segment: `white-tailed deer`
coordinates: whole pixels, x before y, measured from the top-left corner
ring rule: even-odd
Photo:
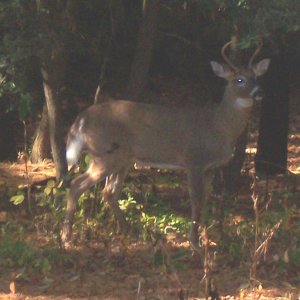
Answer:
[[[201,209],[207,195],[206,188],[210,181],[209,173],[212,168],[226,164],[231,158],[237,139],[245,128],[249,118],[253,104],[253,97],[258,89],[256,78],[266,72],[270,63],[270,59],[264,59],[255,65],[251,65],[258,51],[256,51],[250,60],[248,68],[238,69],[229,61],[225,54],[225,50],[229,43],[222,48],[222,54],[228,65],[222,65],[212,60],[211,64],[212,70],[216,75],[225,79],[227,83],[222,101],[217,105],[212,105],[185,107],[178,107],[138,103],[124,100],[113,101],[91,106],[79,115],[69,131],[66,154],[69,165],[76,164],[83,150],[91,156],[91,162],[87,171],[73,180],[68,197],[66,216],[62,231],[62,241],[68,241],[71,235],[71,231],[77,200],[82,193],[93,185],[106,179],[103,195],[115,213],[121,228],[129,228],[117,203],[122,189],[123,183],[130,168],[135,162],[157,168],[185,169],[188,177],[188,185],[191,204],[192,224],[190,239],[193,244],[198,245],[198,228],[201,217]]]

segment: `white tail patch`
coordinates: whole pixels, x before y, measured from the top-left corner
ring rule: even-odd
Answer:
[[[66,151],[66,157],[68,164],[69,165],[73,166],[74,165],[78,162],[84,143],[81,130],[84,124],[84,118],[80,119],[79,124],[77,131],[75,135],[69,143],[68,143]]]
[[[76,138],[70,142],[70,143],[67,148],[66,155],[68,165],[75,165],[79,159],[80,154],[83,147],[83,140],[79,137],[81,136],[76,136]]]

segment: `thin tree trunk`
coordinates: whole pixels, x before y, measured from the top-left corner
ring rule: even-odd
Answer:
[[[110,30],[109,35],[107,38],[107,46],[106,46],[103,54],[102,63],[99,74],[99,79],[94,98],[94,104],[98,104],[103,101],[106,97],[103,97],[103,91],[105,87],[105,77],[106,73],[110,66],[109,65],[112,53],[114,52],[114,47],[117,43],[117,38],[116,36],[121,26],[124,26],[124,4],[122,0],[113,0],[108,3],[109,7],[110,23],[109,22]],[[100,26],[98,35],[100,39],[103,35],[103,28]]]
[[[40,30],[42,34],[48,36],[48,40],[40,52],[40,61],[44,92],[48,113],[49,130],[52,155],[55,164],[56,174],[56,179],[58,180],[62,179],[67,172],[67,164],[65,154],[65,145],[61,127],[61,116],[60,112],[61,102],[61,91],[64,84],[65,64],[65,46],[65,41],[60,35],[60,33],[57,29],[59,24],[62,28],[63,31],[67,28],[71,31],[74,25],[71,12],[72,8],[71,1],[58,1],[36,0],[37,10],[37,16],[40,22]]]
[[[20,122],[17,117],[17,115],[15,111],[11,111],[13,112],[4,113],[6,112],[0,112],[0,146],[1,144],[0,151],[0,161],[15,160],[17,157],[16,134],[20,129],[19,126],[17,126]]]
[[[159,0],[143,0],[143,16],[138,34],[137,45],[132,65],[129,84],[128,91],[128,95],[129,99],[134,100],[139,100],[146,87],[148,73],[151,60],[152,52],[153,48],[154,40],[156,33],[157,17],[159,9]]]
[[[36,134],[33,144],[30,159],[32,163],[38,163],[44,160],[45,159],[51,158],[51,148],[49,136],[49,132],[48,113],[47,106],[48,105],[44,104],[41,118]]]
[[[62,65],[58,65],[57,62],[53,61],[49,63],[42,63],[41,71],[43,79],[43,84],[45,96],[48,112],[49,128],[51,147],[53,159],[55,164],[56,174],[56,179],[58,180],[62,179],[67,172],[67,164],[65,156],[65,146],[64,139],[62,133],[61,127],[60,112],[59,108],[60,106],[60,84],[62,84],[61,79],[63,70],[61,69]]]

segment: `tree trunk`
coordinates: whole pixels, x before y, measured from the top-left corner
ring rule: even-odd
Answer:
[[[64,85],[65,63],[65,45],[66,41],[62,37],[58,28],[60,26],[62,31],[68,31],[72,30],[73,22],[71,11],[72,9],[72,1],[58,1],[36,0],[37,10],[37,16],[40,22],[40,30],[42,35],[47,35],[48,39],[46,40],[44,45],[41,49],[39,57],[40,61],[44,92],[48,113],[49,131],[52,155],[55,164],[56,174],[56,179],[61,180],[67,172],[67,164],[65,154],[65,145],[61,127],[61,115],[60,111],[61,103],[61,92]]]
[[[51,148],[49,136],[49,132],[48,113],[47,106],[48,105],[44,104],[41,118],[36,134],[33,144],[30,159],[32,163],[38,163],[44,160],[45,159],[51,158]]]
[[[255,164],[256,172],[268,175],[282,174],[286,173],[287,163],[287,146],[288,128],[289,92],[288,79],[286,67],[286,63],[279,56],[272,59],[271,68],[267,74],[262,84],[264,90],[265,96],[262,103],[257,152],[255,159]]]
[[[64,70],[63,65],[61,54],[53,54],[51,58],[49,57],[49,62],[42,62],[41,73],[42,73],[43,83],[44,90],[48,113],[49,126],[49,130],[52,154],[55,165],[56,173],[56,179],[58,180],[62,179],[67,172],[67,164],[65,156],[65,145],[61,127],[60,112],[60,92],[62,85],[62,78]]]
[[[153,48],[154,40],[156,33],[157,18],[159,7],[159,0],[143,0],[143,16],[138,35],[137,45],[132,65],[129,84],[128,91],[128,95],[129,99],[134,100],[139,100],[143,92],[144,92],[147,81],[147,76],[151,60],[152,52]]]
[[[16,111],[6,112],[0,112],[0,146],[1,144],[0,151],[0,161],[15,160],[16,160],[17,156],[17,149],[16,140],[17,134],[21,132],[22,128],[20,124],[21,124],[18,118],[18,115]]]

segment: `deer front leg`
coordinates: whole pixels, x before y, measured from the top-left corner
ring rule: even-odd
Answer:
[[[67,201],[67,206],[65,218],[63,225],[61,234],[62,242],[65,243],[69,241],[71,237],[73,221],[74,221],[74,215],[76,210],[77,202],[81,194],[86,190],[96,183],[101,181],[105,178],[106,174],[105,174],[104,170],[99,169],[92,163],[88,170],[83,174],[77,177],[72,181]]]
[[[212,172],[204,172],[200,169],[189,169],[188,172],[188,185],[189,193],[191,204],[191,215],[192,225],[190,233],[190,241],[194,247],[199,247],[199,226],[205,224],[206,220],[206,202],[210,194],[211,189],[212,177]]]
[[[123,233],[127,233],[129,230],[129,226],[126,220],[125,219],[124,215],[119,206],[119,205],[118,201],[121,193],[124,181],[127,175],[129,170],[129,166],[125,166],[127,167],[123,167],[120,171],[111,175],[107,178],[105,186],[103,190],[103,196],[104,200],[108,202],[110,207],[115,215],[117,220],[119,224],[119,228]]]

